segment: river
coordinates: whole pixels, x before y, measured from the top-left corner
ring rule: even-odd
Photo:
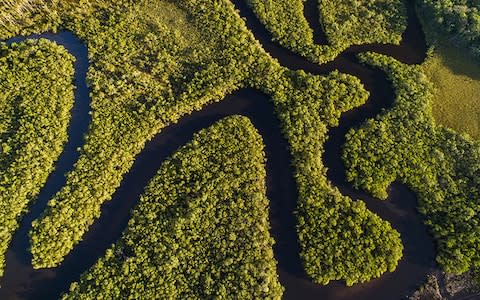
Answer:
[[[147,184],[167,157],[180,147],[190,141],[194,133],[229,115],[238,114],[248,117],[263,137],[267,159],[267,196],[270,201],[271,234],[276,240],[274,250],[278,265],[280,280],[285,289],[284,299],[368,300],[401,299],[409,295],[423,283],[426,277],[435,267],[435,245],[416,209],[416,196],[406,187],[397,183],[390,187],[388,200],[382,201],[355,189],[345,180],[345,170],[341,157],[341,148],[345,141],[345,133],[350,129],[361,125],[366,119],[374,117],[393,104],[395,94],[389,81],[382,71],[364,66],[357,61],[356,54],[367,51],[373,51],[392,56],[405,63],[418,64],[424,60],[426,51],[425,37],[411,2],[407,2],[408,12],[408,25],[400,45],[389,45],[375,44],[350,47],[333,61],[323,65],[316,65],[271,41],[271,36],[243,0],[233,0],[235,5],[247,22],[247,26],[268,53],[286,67],[296,70],[301,69],[314,74],[327,74],[334,70],[353,75],[359,78],[370,93],[370,97],[365,105],[345,113],[341,117],[339,126],[329,130],[323,161],[328,168],[328,179],[345,195],[364,200],[370,209],[392,224],[400,233],[405,248],[404,256],[396,270],[368,283],[347,287],[341,282],[334,282],[324,286],[313,283],[306,276],[301,265],[296,237],[294,211],[296,207],[297,191],[287,142],[280,132],[280,124],[275,115],[273,105],[267,96],[253,89],[243,89],[227,96],[222,102],[210,104],[201,110],[183,118],[176,124],[167,127],[148,142],[111,200],[102,206],[102,215],[93,225],[86,236],[58,268],[35,270],[31,267],[28,236],[32,221],[40,215],[49,199],[65,184],[64,174],[70,170],[78,157],[77,147],[81,147],[90,122],[89,111],[89,90],[85,80],[88,63],[87,50],[84,44],[70,32],[50,33],[12,39],[8,43],[21,41],[27,38],[46,38],[62,45],[75,57],[75,104],[69,129],[69,140],[52,173],[36,202],[22,221],[20,229],[16,233],[8,250],[5,274],[1,281],[0,299],[55,299],[102,255],[108,247],[118,239],[127,224],[130,214]],[[318,18],[318,13],[312,12],[317,0],[308,0],[305,5],[305,15],[314,29],[315,42],[326,43]]]

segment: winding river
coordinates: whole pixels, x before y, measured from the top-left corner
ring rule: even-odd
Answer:
[[[64,46],[75,58],[75,103],[69,128],[69,140],[45,186],[28,214],[23,218],[20,229],[16,233],[8,250],[5,274],[0,283],[0,299],[55,299],[102,255],[107,248],[118,239],[127,224],[130,214],[147,184],[167,157],[180,147],[190,141],[194,133],[229,115],[238,114],[248,116],[263,137],[267,158],[267,196],[270,200],[271,233],[277,242],[274,249],[282,285],[286,288],[284,299],[362,300],[401,299],[411,294],[425,279],[426,275],[435,268],[435,250],[434,243],[416,210],[416,196],[403,185],[395,184],[390,187],[388,201],[381,201],[353,188],[344,180],[345,169],[341,159],[341,148],[345,141],[345,134],[350,128],[358,126],[367,119],[375,116],[393,104],[395,94],[384,72],[360,65],[354,56],[359,52],[372,51],[390,55],[403,62],[411,64],[421,63],[425,57],[426,47],[424,36],[412,3],[408,2],[408,26],[400,46],[375,44],[350,47],[331,63],[318,65],[312,63],[271,41],[271,36],[243,0],[233,0],[241,15],[246,18],[247,26],[268,53],[279,61],[283,66],[293,69],[302,69],[313,74],[326,74],[336,69],[358,77],[370,93],[369,101],[361,107],[343,114],[338,127],[330,129],[323,159],[328,169],[328,178],[342,193],[356,199],[363,199],[369,208],[388,221],[400,232],[405,249],[404,256],[396,270],[368,283],[347,288],[342,282],[336,282],[323,286],[312,283],[302,269],[296,237],[294,211],[296,207],[297,191],[290,162],[288,144],[280,132],[280,124],[275,115],[273,105],[267,96],[253,89],[243,89],[228,96],[221,102],[208,105],[202,110],[182,118],[179,122],[164,129],[148,142],[111,200],[102,206],[102,215],[93,225],[84,239],[67,257],[59,268],[35,270],[31,267],[28,234],[32,221],[40,215],[49,199],[65,184],[65,173],[72,169],[90,122],[89,111],[89,90],[85,81],[88,64],[87,50],[84,44],[71,33],[66,31],[55,34],[46,34],[15,38],[6,42],[18,42],[28,38],[46,38]],[[327,42],[319,24],[318,14],[314,12],[317,0],[308,0],[305,5],[305,15],[314,29],[315,41],[319,43]]]

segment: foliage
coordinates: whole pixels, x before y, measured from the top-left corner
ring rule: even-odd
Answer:
[[[454,44],[461,48],[467,48],[471,54],[480,58],[480,3],[476,0],[421,0],[417,1],[421,14],[424,23],[429,30],[437,32],[441,37],[446,33],[452,39]]]
[[[91,299],[95,298],[120,299],[280,299],[283,292],[276,273],[276,264],[272,249],[273,239],[269,236],[268,201],[266,197],[264,155],[261,137],[247,118],[233,115],[196,134],[191,142],[181,148],[170,158],[165,161],[157,174],[148,185],[121,239],[87,272],[82,277],[79,283],[72,284],[69,294],[64,295],[64,299]]]
[[[0,4],[0,39],[7,39],[19,35],[27,35],[49,31],[55,32],[65,27],[72,19],[76,19],[80,16],[92,15],[100,9],[109,7],[110,12],[124,10],[140,0],[119,0],[115,1],[103,0],[3,0]]]
[[[117,6],[97,5],[66,17],[65,26],[72,29],[88,43],[91,66],[88,77],[92,92],[92,124],[74,170],[68,174],[66,186],[51,200],[43,216],[35,222],[31,235],[33,262],[35,268],[57,266],[81,239],[100,212],[101,205],[109,200],[145,143],[166,126],[214,101],[220,101],[227,93],[242,87],[251,86],[271,95],[291,147],[300,193],[298,216],[298,229],[304,263],[308,273],[318,282],[325,283],[331,280],[344,279],[350,284],[365,281],[395,267],[401,255],[402,248],[398,233],[387,223],[366,209],[365,205],[343,196],[329,184],[321,159],[327,126],[335,126],[342,112],[364,103],[368,95],[356,78],[336,72],[324,77],[286,70],[262,50],[234,10],[234,6],[228,0],[188,0],[174,1],[143,0],[136,3]]]
[[[480,139],[480,105],[478,105],[478,91],[480,91],[480,64],[477,60],[459,51],[453,45],[448,45],[446,41],[436,43],[432,56],[427,59],[423,66],[423,70],[435,87],[434,93],[434,97],[432,105],[433,115],[437,123],[455,130],[462,133],[467,133],[475,139]]]
[[[421,66],[406,66],[391,58],[376,54],[361,55],[362,60],[385,70],[392,81],[397,93],[395,106],[375,119],[367,121],[360,129],[349,131],[344,151],[344,159],[348,168],[347,177],[355,186],[363,188],[381,198],[387,198],[386,188],[394,181],[398,179],[409,185],[417,193],[419,200],[419,211],[425,215],[426,222],[437,241],[438,248],[437,261],[446,271],[458,274],[480,266],[480,225],[478,217],[480,213],[480,204],[478,191],[480,184],[480,144],[452,131],[435,125],[430,107],[432,99],[432,85],[421,71]]]
[[[36,268],[57,266],[80,240],[93,222],[100,214],[101,203],[109,200],[145,143],[163,128],[187,114],[221,98],[227,92],[236,88],[240,77],[247,72],[239,61],[243,60],[243,56],[234,56],[235,45],[230,41],[238,36],[227,32],[225,36],[213,35],[206,31],[201,32],[192,24],[188,22],[186,14],[172,3],[160,1],[144,1],[127,9],[114,9],[108,6],[86,16],[78,15],[78,20],[73,20],[76,31],[88,42],[91,65],[88,78],[92,91],[92,124],[80,156],[73,171],[68,174],[66,186],[49,202],[49,207],[42,218],[36,221],[31,236],[33,263]],[[108,20],[101,19],[106,15],[110,16]],[[218,26],[224,26],[220,21]]]
[[[6,251],[12,237],[29,205],[33,202],[50,173],[54,168],[54,164],[60,154],[67,139],[67,129],[70,119],[70,111],[73,105],[73,57],[62,47],[45,40],[25,42],[8,46],[0,43],[0,103],[0,256],[0,276],[3,275],[3,268]]]
[[[297,214],[298,222],[297,228],[302,258],[306,272],[316,283],[327,284],[332,280],[345,280],[347,285],[366,281],[378,277],[387,271],[393,271],[401,257],[403,248],[398,232],[393,229],[390,224],[368,210],[362,201],[354,201],[343,195],[328,182],[326,175],[326,169],[322,162],[323,146],[327,138],[327,126],[337,126],[339,117],[342,113],[362,104],[367,100],[368,94],[363,88],[359,80],[351,76],[335,72],[319,80],[302,72],[293,73],[290,84],[283,80],[262,82],[262,86],[270,91],[277,106],[277,113],[283,125],[283,131],[289,142],[295,168],[295,176],[299,191]]]
[[[22,33],[29,33],[31,29],[38,31],[44,31],[48,29],[55,29],[60,21],[60,18],[57,9],[59,2],[58,0],[3,0],[0,4],[0,38],[4,38]]]
[[[262,0],[246,0],[261,22],[272,35],[273,39],[283,46],[290,49],[316,63],[325,63],[332,60],[346,48],[342,48],[342,45],[315,45],[314,40],[313,31],[310,27],[303,13],[304,5],[302,0],[293,0],[289,1],[273,0],[266,1]]]
[[[407,14],[405,6],[402,0],[317,0],[319,4],[320,14],[320,18],[328,40],[333,45],[340,45],[346,43],[349,45],[357,45],[374,43],[395,44],[399,44],[403,33],[407,25]]]
[[[401,36],[406,27],[406,10],[402,1],[370,0],[366,1],[350,0],[341,0],[319,1],[320,21],[324,30],[329,43],[328,45],[319,45],[314,43],[313,32],[304,15],[304,0],[293,0],[289,1],[275,0],[247,0],[259,19],[272,34],[273,38],[283,46],[288,48],[316,63],[325,63],[332,60],[351,45],[363,44],[376,42],[381,43],[392,43],[399,44]]]

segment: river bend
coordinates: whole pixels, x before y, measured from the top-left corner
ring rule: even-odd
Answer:
[[[79,276],[96,262],[109,246],[117,240],[126,226],[132,209],[137,202],[144,188],[159,168],[164,160],[180,147],[190,141],[194,133],[229,115],[238,114],[248,117],[263,137],[267,159],[267,196],[270,201],[271,232],[276,241],[274,251],[277,258],[281,284],[286,288],[284,299],[324,299],[328,300],[367,299],[401,299],[410,294],[425,280],[425,276],[434,268],[435,248],[421,217],[416,210],[416,196],[403,185],[395,184],[390,187],[388,201],[382,201],[355,189],[345,181],[345,170],[341,157],[341,148],[345,141],[345,133],[351,128],[360,126],[366,119],[374,117],[393,104],[395,94],[383,71],[364,66],[357,61],[356,54],[371,51],[389,55],[405,63],[418,64],[424,60],[426,51],[425,38],[411,2],[408,2],[408,25],[400,46],[375,44],[350,47],[333,61],[323,65],[316,65],[271,41],[271,35],[259,21],[244,0],[232,0],[242,17],[246,19],[247,26],[266,51],[284,66],[294,70],[301,69],[314,74],[327,74],[334,70],[353,75],[359,78],[370,93],[370,97],[366,104],[342,115],[338,127],[330,128],[323,159],[328,169],[328,179],[345,195],[364,200],[370,209],[392,224],[401,234],[405,249],[404,256],[395,272],[386,274],[366,284],[360,284],[347,288],[342,282],[334,282],[326,286],[316,285],[306,278],[301,266],[296,238],[294,211],[296,207],[297,192],[287,143],[280,131],[280,124],[274,113],[273,105],[267,96],[253,89],[243,89],[228,96],[221,102],[210,104],[200,111],[184,117],[177,123],[166,127],[150,141],[146,145],[111,200],[102,206],[102,215],[93,225],[85,237],[66,258],[60,268],[35,270],[31,266],[31,257],[27,250],[29,246],[28,235],[32,221],[40,215],[49,199],[65,184],[65,174],[72,169],[90,122],[89,111],[89,90],[86,83],[88,64],[87,47],[69,31],[53,34],[49,33],[11,39],[8,43],[21,41],[27,38],[46,38],[64,46],[75,58],[75,103],[69,128],[69,139],[56,165],[56,169],[49,177],[36,202],[22,221],[19,229],[14,236],[7,254],[5,274],[1,281],[0,299],[54,299],[69,288],[70,282],[78,280]],[[305,15],[314,30],[315,42],[326,43],[315,8],[317,0],[306,0]]]

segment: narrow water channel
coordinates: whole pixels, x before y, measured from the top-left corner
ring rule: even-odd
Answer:
[[[365,200],[369,208],[391,223],[401,234],[405,248],[404,257],[396,271],[371,282],[348,288],[341,282],[335,282],[325,286],[314,284],[305,276],[300,262],[298,244],[296,240],[294,211],[296,207],[297,192],[287,143],[280,132],[280,125],[274,113],[273,106],[267,96],[251,89],[244,89],[227,96],[223,101],[209,105],[202,110],[182,118],[179,122],[164,129],[148,143],[114,195],[112,200],[103,205],[101,218],[96,221],[84,239],[57,269],[32,270],[27,235],[33,220],[40,215],[52,195],[61,188],[65,181],[64,174],[70,170],[78,157],[76,148],[81,146],[90,121],[88,114],[89,106],[88,88],[85,82],[86,71],[88,67],[87,49],[72,33],[64,32],[31,36],[33,38],[44,37],[63,45],[76,57],[75,70],[75,104],[69,131],[69,141],[65,149],[38,200],[24,219],[12,242],[8,252],[5,274],[0,283],[0,299],[55,299],[102,255],[107,248],[119,238],[128,221],[130,214],[144,188],[166,158],[178,148],[191,140],[194,133],[229,115],[238,114],[249,117],[262,136],[266,147],[267,163],[267,195],[270,201],[270,218],[272,226],[272,234],[276,241],[275,255],[279,263],[280,281],[286,289],[284,299],[330,299],[334,300],[355,299],[402,299],[422,284],[426,274],[434,267],[434,244],[417,212],[415,195],[404,186],[397,184],[391,186],[389,200],[381,201],[354,189],[345,180],[341,152],[347,131],[392,105],[394,98],[394,92],[384,73],[359,64],[354,55],[361,52],[373,51],[390,55],[405,63],[421,63],[425,56],[425,39],[411,3],[408,7],[409,17],[408,26],[400,46],[380,45],[352,46],[331,63],[319,66],[308,61],[271,41],[271,37],[243,0],[233,0],[236,6],[247,21],[247,25],[266,50],[283,65],[292,69],[301,69],[316,74],[326,74],[335,69],[359,77],[371,95],[368,102],[363,106],[342,115],[339,126],[330,130],[323,161],[329,167],[328,178],[344,194],[356,199]],[[315,5],[316,0],[308,0],[306,4],[306,17],[315,29],[316,42],[326,42],[319,29],[318,14],[309,12]],[[18,38],[9,41],[19,41],[25,38]]]
[[[295,240],[295,220],[293,214],[297,197],[295,184],[290,166],[291,157],[288,151],[288,145],[280,131],[280,125],[274,113],[273,105],[268,97],[252,89],[243,89],[228,96],[220,102],[211,104],[204,109],[183,118],[176,124],[167,127],[146,144],[145,148],[136,159],[134,165],[114,195],[112,200],[103,205],[101,217],[93,224],[86,236],[66,258],[59,268],[34,270],[31,266],[31,258],[27,251],[28,243],[27,236],[31,221],[21,224],[26,229],[18,231],[7,254],[6,272],[1,282],[0,299],[57,299],[61,293],[67,290],[71,282],[79,279],[80,275],[96,262],[97,258],[103,255],[106,249],[119,238],[130,217],[130,211],[136,204],[146,185],[156,173],[164,160],[192,139],[193,134],[227,116],[238,114],[248,117],[260,133],[264,142],[267,159],[267,199],[274,199],[271,204],[275,230],[282,231],[286,227]],[[284,242],[285,237],[279,232],[271,234],[280,236],[278,244],[290,245],[292,241]],[[298,255],[298,249],[290,249],[289,252]],[[26,240],[27,244],[14,242],[18,240]]]
[[[327,175],[330,182],[340,190],[342,194],[349,196],[353,199],[365,201],[369,209],[390,222],[395,229],[400,232],[404,248],[404,256],[396,270],[368,283],[347,287],[341,282],[333,282],[326,286],[317,285],[297,274],[285,270],[280,261],[280,280],[286,288],[284,299],[364,300],[403,299],[411,294],[422,284],[426,277],[435,267],[435,244],[416,209],[417,201],[415,194],[403,185],[396,183],[389,188],[389,198],[385,201],[375,198],[364,192],[355,189],[345,180],[345,167],[341,158],[342,148],[345,142],[345,135],[349,129],[358,127],[366,120],[374,117],[393,105],[395,92],[383,71],[360,64],[355,56],[359,53],[371,51],[391,56],[406,64],[420,64],[425,60],[427,47],[423,31],[415,11],[413,1],[406,1],[408,25],[402,37],[401,45],[370,44],[349,47],[332,62],[321,65],[311,63],[302,57],[272,41],[272,36],[263,26],[245,0],[232,0],[246,22],[247,26],[268,53],[284,66],[294,70],[301,69],[314,74],[326,74],[334,70],[357,76],[370,93],[370,97],[365,105],[342,114],[338,127],[329,129],[323,160],[328,169]],[[318,12],[311,12],[312,9],[316,10],[318,0],[306,0],[305,5],[305,16],[314,30],[314,41],[325,45],[327,39],[321,29]]]

